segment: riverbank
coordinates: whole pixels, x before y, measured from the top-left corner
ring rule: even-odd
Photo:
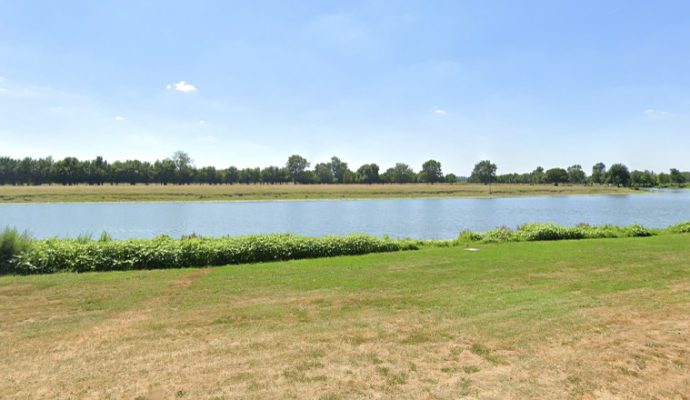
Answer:
[[[491,195],[488,185],[462,183],[452,184],[383,184],[363,185],[359,184],[345,185],[242,185],[111,185],[95,186],[81,185],[67,186],[55,185],[33,186],[0,186],[0,203],[99,202],[160,201],[223,201],[246,200],[284,200],[412,198],[457,197],[508,197],[531,196],[594,195],[641,193],[632,189],[596,185],[592,186],[580,185],[537,185],[495,184],[491,186]]]
[[[683,398],[690,374],[690,296],[690,269],[690,235],[669,235],[643,238],[488,244],[471,253],[461,247],[213,268],[0,277],[0,355],[5,370],[0,389],[5,398],[247,398],[319,398],[330,399],[372,397],[453,399],[458,397],[531,399],[624,397],[629,398]]]
[[[232,264],[253,263],[413,250],[434,247],[464,247],[482,244],[530,241],[549,241],[609,238],[613,239],[690,233],[690,221],[661,229],[649,229],[639,225],[625,227],[580,225],[571,227],[539,223],[523,224],[518,229],[498,228],[483,233],[475,232],[462,232],[456,239],[442,240],[422,240],[379,238],[371,235],[355,234],[344,236],[307,237],[289,234],[272,234],[209,238],[194,235],[175,240],[167,235],[151,239],[112,240],[105,232],[96,240],[87,235],[74,239],[53,239],[36,240],[14,229],[6,228],[0,235],[0,274],[40,274],[62,272],[82,272],[203,267]]]

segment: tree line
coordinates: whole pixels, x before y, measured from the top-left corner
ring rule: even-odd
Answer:
[[[608,168],[601,162],[593,166],[592,173],[588,176],[579,164],[566,168],[554,168],[547,170],[539,166],[532,173],[496,175],[497,166],[487,159],[477,163],[469,177],[459,177],[452,173],[444,174],[440,162],[432,159],[424,162],[418,173],[406,163],[398,163],[382,172],[376,163],[365,164],[354,170],[350,169],[347,163],[335,156],[328,162],[317,163],[312,167],[307,159],[299,155],[290,156],[284,166],[271,166],[263,168],[243,168],[229,167],[221,170],[211,166],[197,168],[187,153],[179,151],[168,158],[152,162],[136,160],[116,161],[111,163],[100,157],[90,160],[80,160],[74,157],[68,157],[55,161],[51,157],[14,159],[9,157],[0,157],[0,185],[81,184],[97,185],[110,184],[260,184],[299,183],[303,184],[402,183],[452,183],[466,181],[478,183],[563,184],[610,184],[620,186],[664,186],[690,184],[690,173],[671,169],[668,174],[645,171],[629,171],[625,165],[615,164]]]

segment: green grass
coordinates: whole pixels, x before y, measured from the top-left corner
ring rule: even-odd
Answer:
[[[499,398],[589,398],[608,395],[630,398],[682,398],[686,393],[690,361],[690,339],[687,334],[690,310],[690,234],[634,238],[479,244],[480,252],[468,252],[459,247],[199,269],[185,269],[0,277],[0,350],[4,379],[0,381],[0,392],[7,398],[57,397],[64,398],[320,398],[456,398],[460,395]]]
[[[399,198],[458,197],[498,197],[567,195],[580,194],[617,194],[646,193],[632,189],[603,186],[569,185],[556,186],[545,184],[535,185],[519,184],[493,184],[490,193],[487,185],[465,183],[443,184],[384,184],[310,185],[295,184],[273,185],[248,185],[244,184],[228,185],[113,185],[96,186],[80,185],[67,186],[55,185],[33,186],[16,186],[0,185],[0,203],[94,202],[145,201],[217,201],[258,200],[353,199]]]

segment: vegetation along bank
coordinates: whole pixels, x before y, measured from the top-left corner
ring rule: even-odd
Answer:
[[[166,236],[151,239],[111,240],[105,232],[97,241],[90,238],[33,240],[29,235],[7,228],[0,237],[0,274],[31,274],[61,272],[78,272],[199,267],[362,254],[414,250],[426,247],[441,247],[466,246],[475,243],[486,243],[604,238],[640,237],[667,234],[690,233],[690,221],[662,229],[648,229],[639,225],[625,227],[580,225],[571,228],[552,224],[525,224],[515,230],[499,228],[482,233],[462,232],[458,238],[449,240],[419,240],[380,238],[369,235],[359,234],[315,238],[288,234],[276,234],[213,238],[193,236],[176,239]]]

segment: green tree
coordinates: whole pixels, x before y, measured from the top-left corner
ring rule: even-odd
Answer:
[[[450,184],[457,183],[458,179],[456,175],[452,173],[448,173],[450,174],[446,174],[444,179],[446,183],[452,183]]]
[[[629,186],[631,178],[628,169],[625,165],[619,163],[611,165],[607,174],[607,182],[619,187],[624,186]]]
[[[379,166],[374,163],[369,164],[365,164],[360,167],[357,171],[357,178],[359,182],[364,183],[370,184],[379,182]]]
[[[291,155],[288,159],[286,166],[290,177],[293,183],[302,182],[300,183],[305,183],[309,180],[305,173],[308,168],[309,168],[310,164],[307,160],[299,155]]]
[[[330,163],[332,174],[336,183],[346,183],[346,176],[349,171],[348,164],[344,162],[337,157],[333,156]]]
[[[586,175],[581,166],[576,164],[572,166],[568,167],[567,171],[568,175],[568,182],[575,184],[580,184],[585,183],[586,179]]]
[[[530,174],[531,183],[535,184],[539,184],[544,183],[545,179],[545,172],[543,167],[539,166]]]
[[[422,168],[419,174],[420,181],[433,184],[439,182],[443,181],[444,177],[441,167],[441,163],[435,160],[428,160],[422,164]]]
[[[317,163],[314,168],[314,172],[318,180],[318,182],[323,183],[329,184],[334,182],[335,180],[331,163]]]
[[[568,182],[569,178],[568,172],[562,168],[553,168],[546,171],[545,176],[545,181],[548,183],[552,183],[555,185]]]
[[[470,179],[471,182],[487,184],[491,184],[495,180],[497,168],[498,167],[489,160],[485,160],[478,162],[474,167]]]
[[[391,183],[411,183],[415,181],[416,175],[414,171],[409,165],[402,163],[396,163],[394,167],[388,168],[384,174],[383,173],[384,182]]]
[[[670,171],[669,176],[671,183],[679,185],[685,183],[685,178],[681,172],[677,169],[675,168],[671,168]]]
[[[606,167],[604,163],[599,162],[592,167],[592,172],[591,179],[592,183],[597,184],[601,184],[605,183],[606,177]]]

